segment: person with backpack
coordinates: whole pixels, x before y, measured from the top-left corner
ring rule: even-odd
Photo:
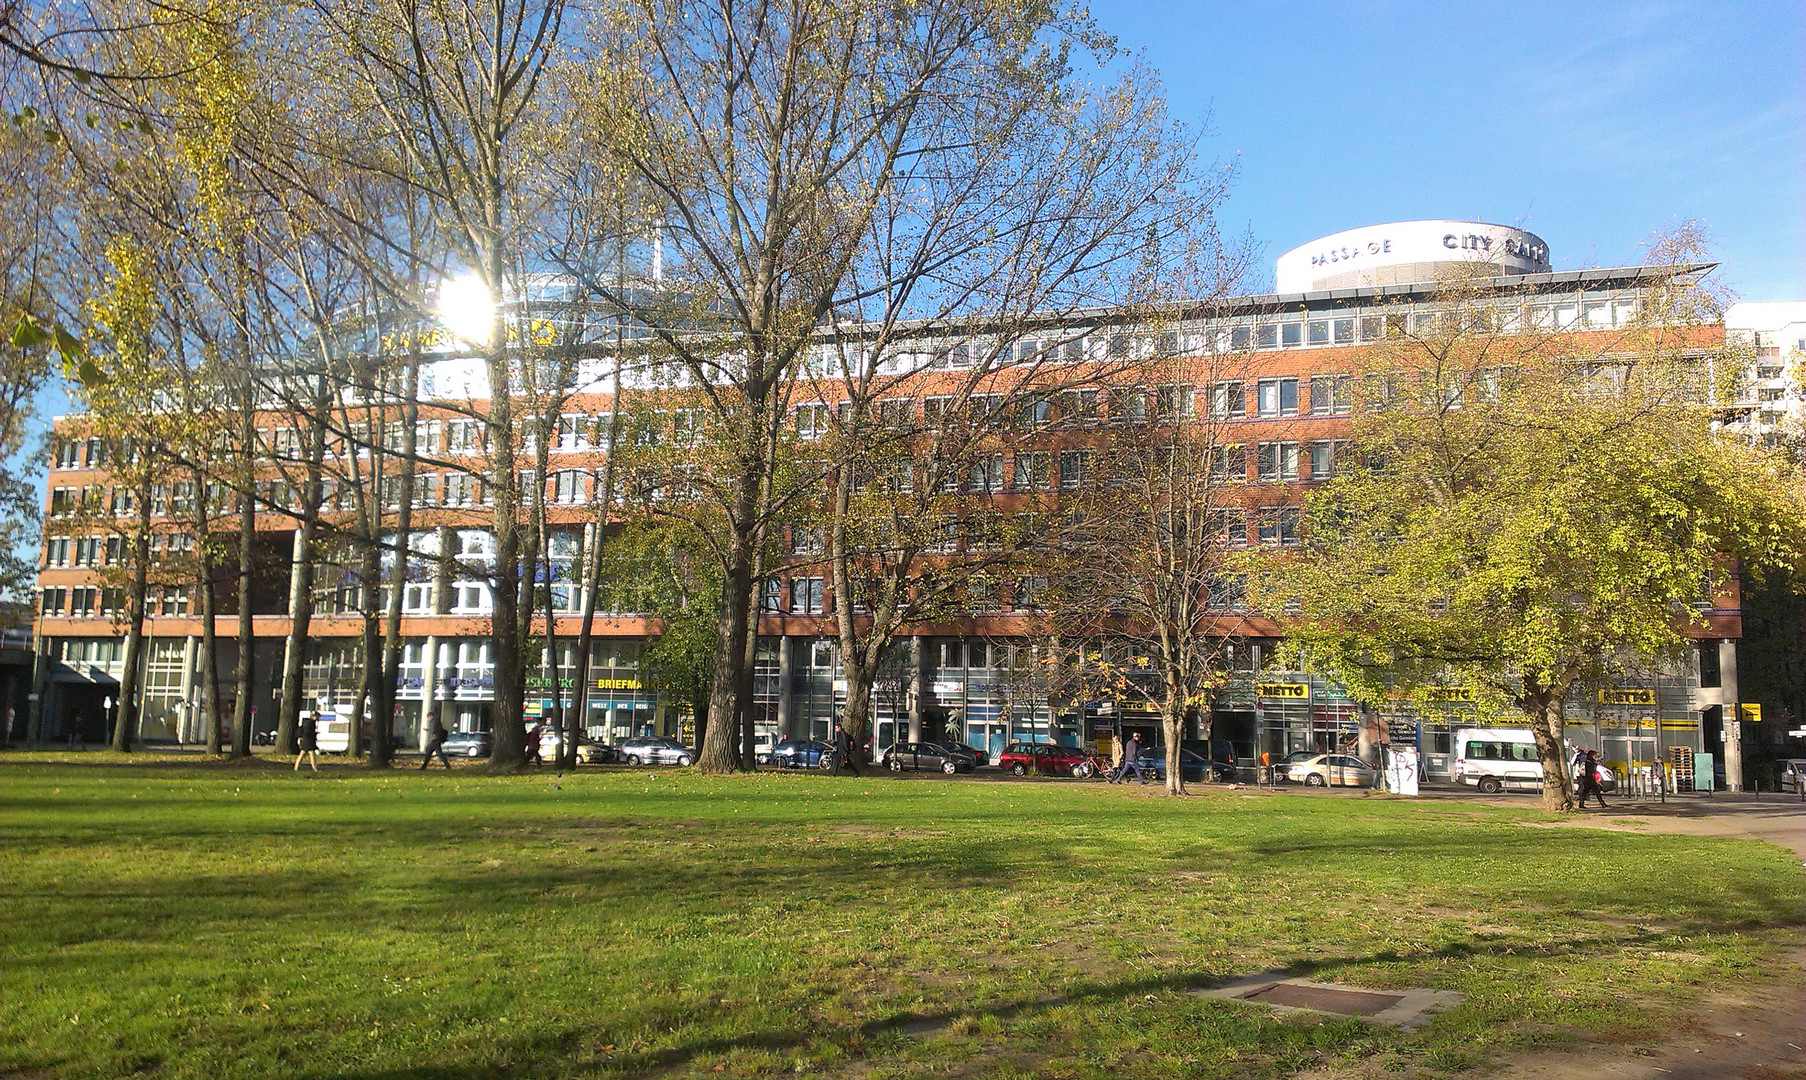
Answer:
[[[432,722],[432,726],[428,733],[427,743],[420,768],[423,772],[430,765],[433,755],[437,754],[448,770],[451,769],[449,759],[445,753],[443,747],[448,734],[440,721],[435,717]]]

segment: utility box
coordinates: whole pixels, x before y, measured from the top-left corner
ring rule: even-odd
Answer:
[[[1693,756],[1693,789],[1698,792],[1712,792],[1714,788],[1714,755],[1696,752]]]

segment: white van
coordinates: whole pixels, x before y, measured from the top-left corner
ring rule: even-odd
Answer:
[[[1494,794],[1508,788],[1541,791],[1544,773],[1532,733],[1527,727],[1500,727],[1496,728],[1464,728],[1456,731],[1454,776],[1458,783],[1477,787],[1482,793]]]
[[[313,721],[316,725],[317,748],[320,752],[347,753],[350,748],[350,717],[348,713],[331,712],[317,712]]]

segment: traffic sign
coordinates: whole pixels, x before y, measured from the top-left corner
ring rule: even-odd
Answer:
[[[1796,729],[1791,729],[1788,733],[1791,737],[1800,738],[1806,738],[1806,727]]]
[[[1740,703],[1738,706],[1739,720],[1752,723],[1761,723],[1761,707],[1759,703]]]

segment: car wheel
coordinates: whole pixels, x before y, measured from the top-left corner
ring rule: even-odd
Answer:
[[[824,754],[820,756],[817,763],[817,767],[823,771],[831,771],[834,767],[834,761],[832,756]]]
[[[676,761],[676,764],[681,767],[688,767],[692,762],[690,755],[685,754],[679,756]]]
[[[1327,787],[1327,781],[1323,775],[1316,773],[1311,773],[1306,776],[1304,782],[1307,787]]]
[[[631,765],[637,766],[642,764],[642,758],[638,755],[629,755],[627,758],[627,762]]]
[[[1070,769],[1070,775],[1076,779],[1084,779],[1090,776],[1091,770],[1087,763],[1081,762],[1073,765]]]
[[[1502,785],[1499,779],[1495,777],[1483,777],[1478,784],[1478,790],[1482,793],[1489,794],[1498,794],[1502,789]]]
[[[1011,765],[1010,770],[1012,774],[1019,777],[1026,775],[1027,769],[1023,763],[1018,762]]]
[[[901,772],[903,768],[900,759],[893,757],[888,764],[890,771],[895,772]]]
[[[957,773],[958,769],[957,763],[953,761],[944,761],[940,769],[944,774],[953,775]]]

